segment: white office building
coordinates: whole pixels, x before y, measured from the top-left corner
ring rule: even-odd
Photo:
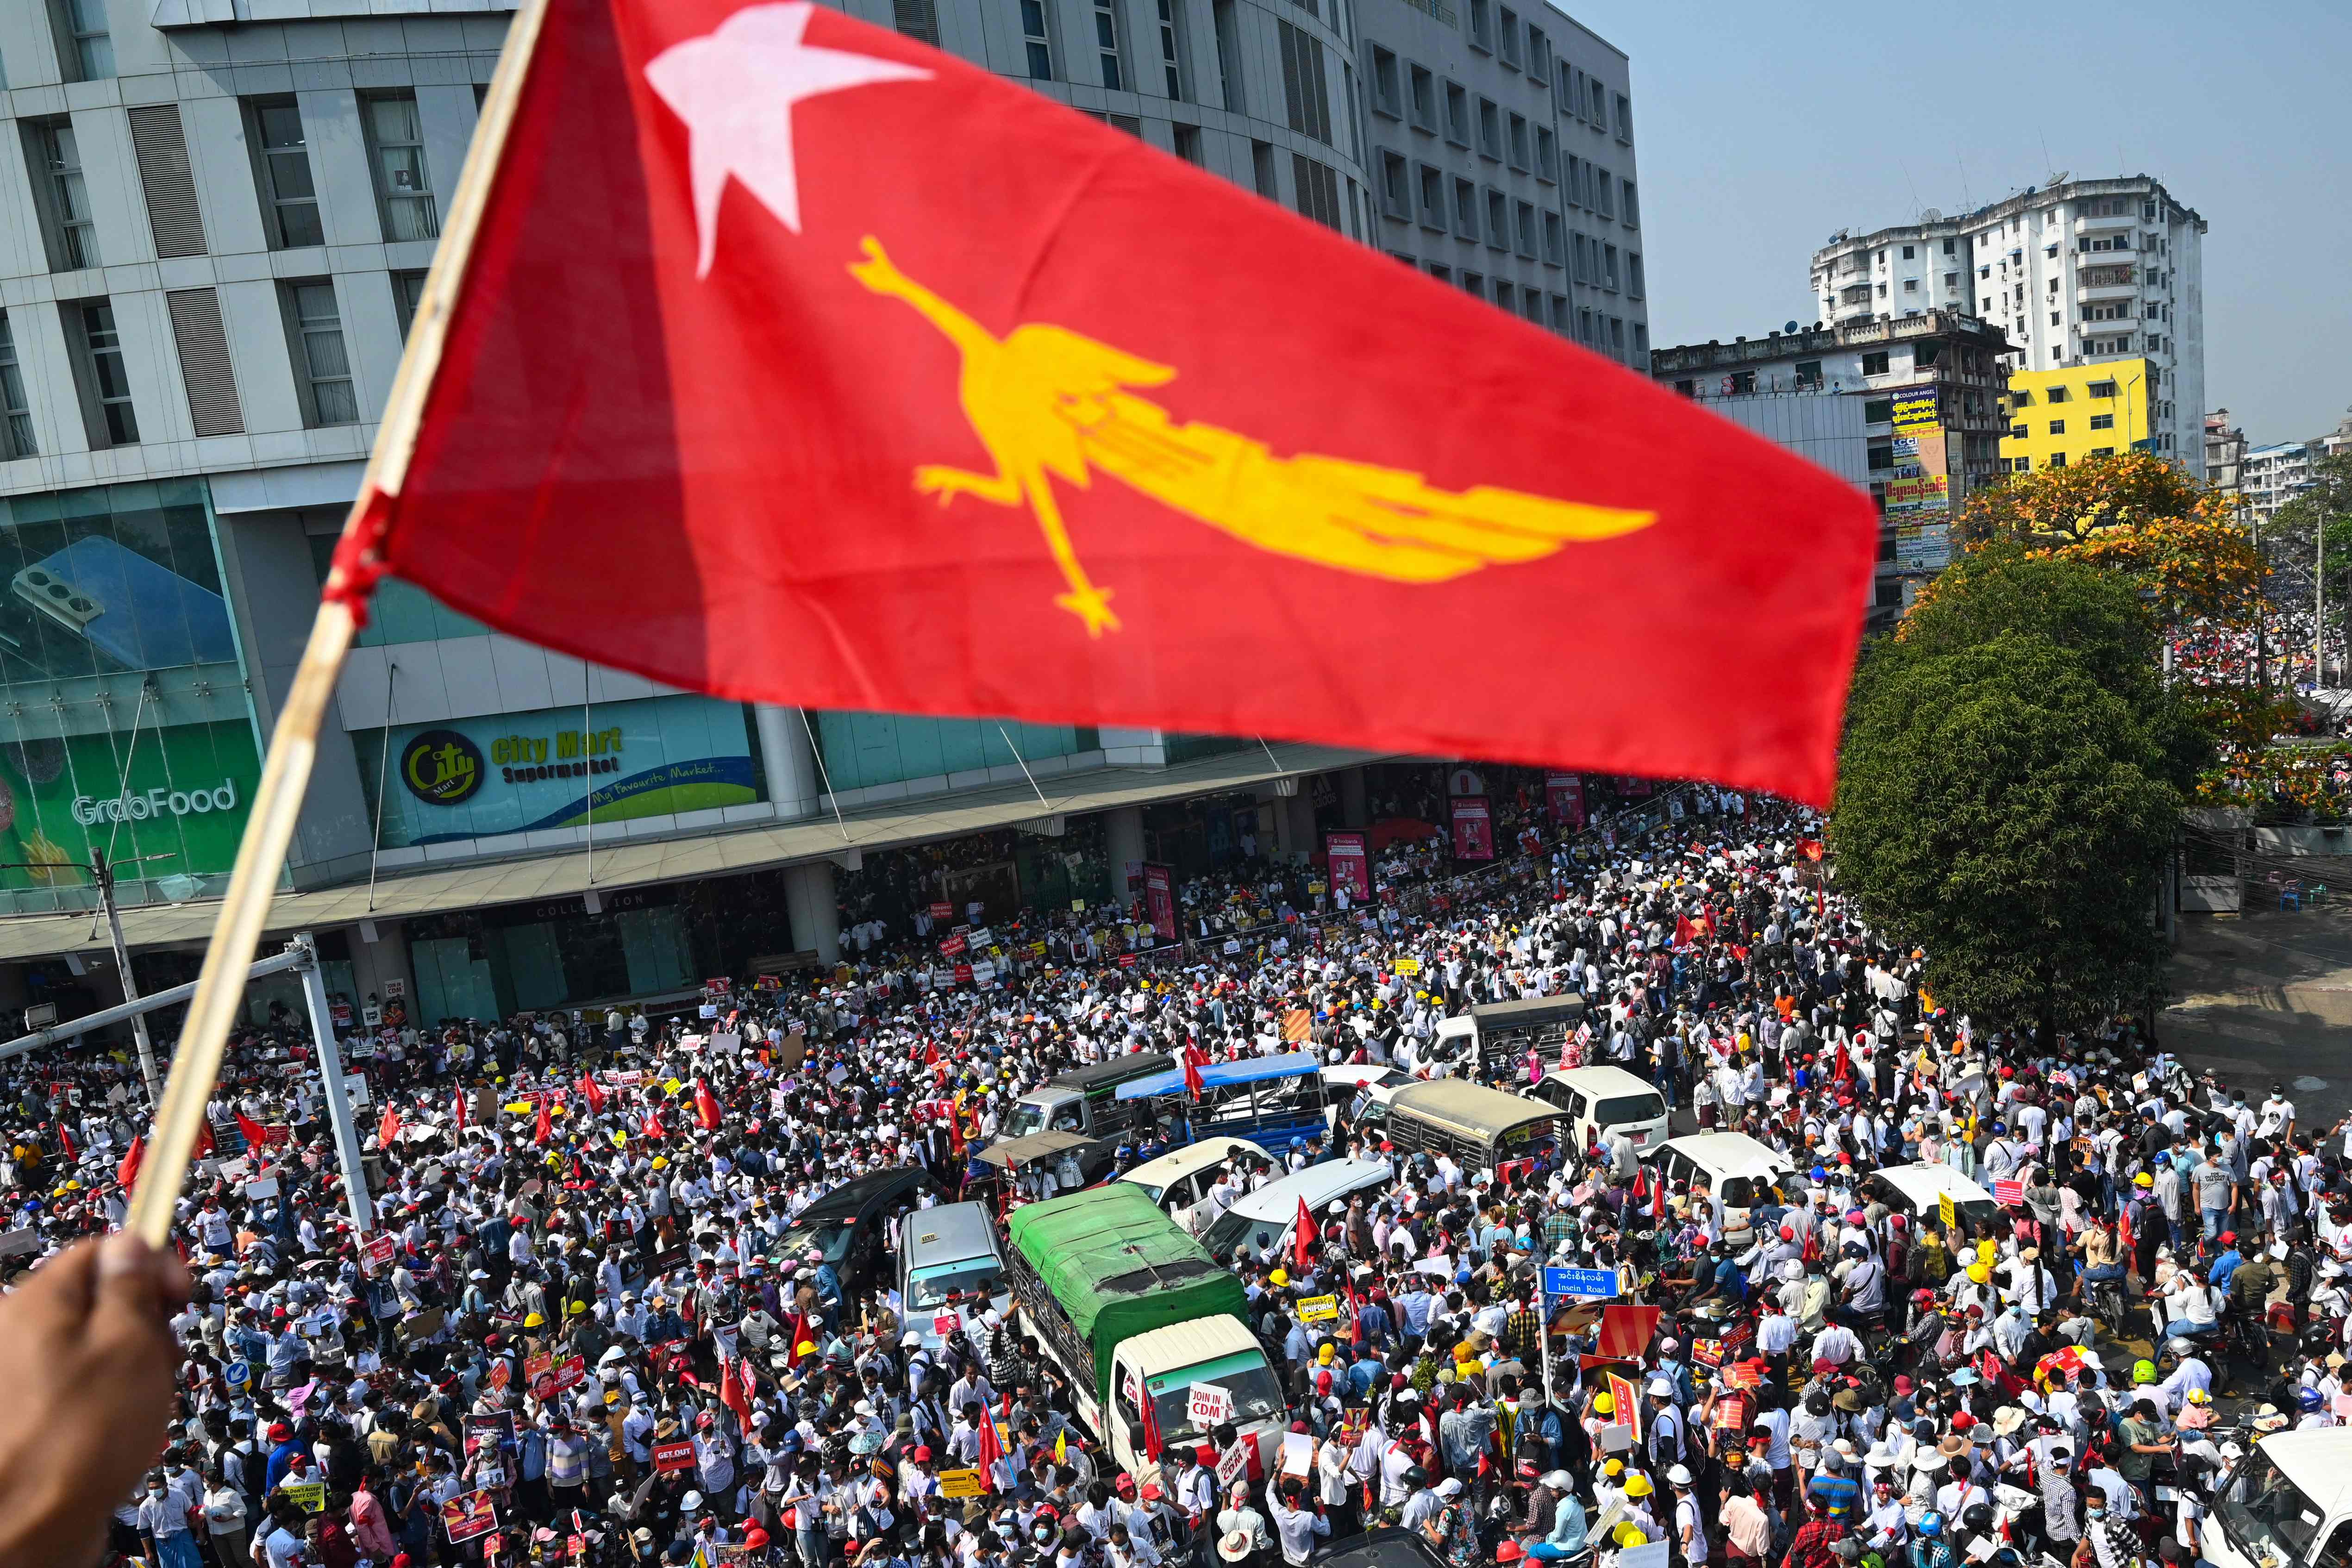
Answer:
[[[2153,449],[2201,476],[2205,468],[2201,243],[2207,222],[2147,175],[2116,179],[2062,180],[1950,218],[1931,212],[1917,222],[1860,235],[1843,232],[1813,255],[1809,288],[1825,323],[1917,315],[1939,308],[1978,316],[2020,347],[2014,369],[2042,370],[2108,360],[2147,359],[2158,383],[2151,391]]]

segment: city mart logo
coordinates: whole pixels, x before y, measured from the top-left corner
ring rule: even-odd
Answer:
[[[435,728],[415,736],[404,749],[400,760],[400,773],[408,789],[423,802],[442,806],[455,806],[477,793],[484,780],[486,768],[482,752],[473,741],[458,732]]]

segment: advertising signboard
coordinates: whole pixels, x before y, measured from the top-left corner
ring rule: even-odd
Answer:
[[[139,873],[153,879],[225,874],[234,862],[260,766],[250,722],[242,720],[145,728],[132,735],[105,733],[0,742],[0,861],[23,864],[0,872],[0,888],[80,886],[87,883],[91,844],[106,846],[118,864],[156,855]]]
[[[1143,868],[1143,893],[1145,907],[1150,927],[1159,940],[1171,942],[1178,940],[1180,936],[1174,890],[1173,868],[1164,864],[1146,863]]]
[[[1330,831],[1325,835],[1330,881],[1335,887],[1346,889],[1352,899],[1360,902],[1370,901],[1372,891],[1366,836],[1359,831]]]
[[[1452,798],[1450,804],[1453,832],[1453,852],[1454,858],[1464,860],[1492,860],[1495,856],[1493,821],[1488,798],[1481,795]]]
[[[593,706],[584,729],[579,706],[404,726],[354,736],[363,753],[370,745],[391,747],[382,803],[383,847],[404,847],[578,825],[592,816],[599,823],[749,803],[761,799],[743,706],[696,695],[665,695]],[[369,755],[361,769],[363,789],[374,789],[381,758]]]

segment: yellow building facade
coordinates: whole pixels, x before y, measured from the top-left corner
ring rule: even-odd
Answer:
[[[2092,455],[2126,454],[2150,436],[2150,364],[2146,359],[2135,358],[2011,373],[2000,405],[2008,425],[2000,445],[2000,456],[2012,472],[2034,472],[2080,462]]]

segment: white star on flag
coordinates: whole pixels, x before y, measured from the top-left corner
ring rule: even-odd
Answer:
[[[803,43],[814,5],[804,0],[740,10],[709,35],[673,46],[647,64],[646,75],[653,89],[689,128],[692,194],[698,232],[698,277],[707,277],[713,264],[719,199],[730,172],[794,235],[801,230],[793,126],[793,107],[807,98],[877,82],[929,79],[932,72],[893,60]]]

